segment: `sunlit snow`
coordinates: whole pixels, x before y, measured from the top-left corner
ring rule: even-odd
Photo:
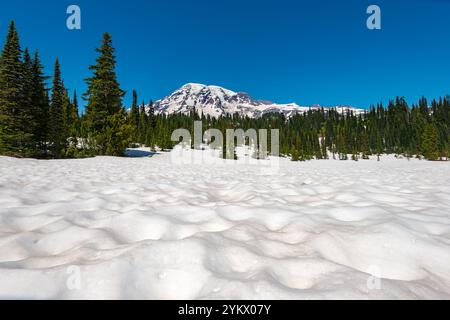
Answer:
[[[169,153],[151,154],[141,150],[133,155],[152,157],[130,158],[97,157],[92,159],[41,161],[0,157],[0,298],[116,299],[307,299],[450,298],[450,163],[387,158],[379,162],[374,159],[360,162],[327,160],[294,163],[282,158],[276,171],[264,171],[259,165],[230,161],[213,163],[177,163]]]

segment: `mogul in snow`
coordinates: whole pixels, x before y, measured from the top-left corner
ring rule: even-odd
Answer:
[[[205,1],[85,1],[65,7],[44,0],[31,3],[0,1],[0,299],[69,300],[180,300],[167,305],[166,314],[186,319],[211,319],[240,316],[266,319],[283,309],[279,304],[259,300],[377,300],[450,299],[450,48],[448,22],[450,6],[442,1],[415,1],[406,5],[392,0],[369,5],[360,1]]]

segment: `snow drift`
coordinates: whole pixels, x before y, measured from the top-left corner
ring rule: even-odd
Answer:
[[[122,158],[98,157],[93,159],[42,161],[0,157],[0,298],[39,299],[371,299],[450,298],[450,164],[386,158],[381,161],[342,162],[329,160],[298,163],[281,160],[279,171],[273,174],[264,173],[255,165],[236,164],[232,161],[214,165],[190,164],[173,164],[169,154],[159,154],[149,158]]]

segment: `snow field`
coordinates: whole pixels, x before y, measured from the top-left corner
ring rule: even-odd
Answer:
[[[0,298],[65,299],[391,299],[450,298],[450,163],[399,160],[385,156],[382,161],[316,161],[296,163],[281,158],[278,170],[272,174],[265,173],[259,166],[242,163],[189,164],[174,163],[170,154],[162,153],[150,158],[124,158],[98,157],[94,159],[42,161],[0,157]],[[80,285],[74,289],[70,284],[75,275]]]

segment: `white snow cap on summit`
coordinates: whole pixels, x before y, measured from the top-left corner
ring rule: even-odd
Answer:
[[[242,116],[247,116],[251,118],[255,118],[260,117],[268,113],[281,113],[288,117],[298,113],[304,113],[311,109],[321,109],[320,105],[310,106],[301,106],[295,103],[283,104],[278,104],[266,101],[256,100],[246,93],[232,91],[219,86],[194,83],[189,83],[184,85],[170,95],[161,100],[155,102],[155,113],[173,114],[178,113],[187,114],[195,108],[197,112],[206,115],[217,118],[223,115],[237,113]],[[337,106],[336,109],[340,112],[352,111],[357,114],[365,112],[365,110],[344,106]]]

